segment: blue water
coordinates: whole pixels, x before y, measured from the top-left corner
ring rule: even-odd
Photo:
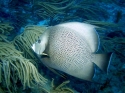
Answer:
[[[62,23],[67,22],[75,22],[73,21],[82,22],[91,22],[87,20],[90,20],[113,23],[118,25],[112,26],[108,25],[104,26],[105,25],[99,25],[95,23],[95,25],[102,27],[106,27],[106,29],[101,31],[100,30],[98,31],[100,36],[107,37],[114,41],[111,45],[105,44],[108,49],[107,52],[113,52],[114,54],[111,61],[108,71],[108,73],[102,71],[97,67],[95,65],[96,71],[96,73],[91,82],[82,80],[79,79],[71,76],[64,73],[66,77],[66,79],[63,78],[52,72],[42,64],[39,63],[39,67],[38,71],[43,71],[42,74],[50,81],[54,78],[57,85],[61,84],[63,81],[70,80],[70,83],[66,85],[76,93],[125,93],[125,60],[124,62],[125,56],[125,39],[123,39],[122,43],[120,43],[121,39],[117,39],[115,43],[116,38],[124,38],[125,36],[125,0],[73,0],[65,0],[66,2],[60,1],[62,0],[57,0],[57,2],[53,0],[0,0],[0,23],[8,23],[12,26],[14,27],[13,33],[12,33],[7,37],[13,37],[13,38],[17,35],[21,34],[27,25],[52,26]],[[23,89],[23,93],[36,93],[31,91],[31,89],[28,88],[24,90]],[[53,7],[49,6],[49,4],[53,6]],[[21,84],[17,85],[21,87]],[[101,49],[103,52],[103,47]],[[45,5],[47,4],[48,6]]]

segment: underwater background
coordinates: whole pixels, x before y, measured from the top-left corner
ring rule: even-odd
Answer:
[[[125,0],[0,0],[0,93],[125,93]],[[38,58],[31,48],[32,44],[36,42],[38,38],[44,31],[48,26],[53,26],[61,23],[68,22],[74,22],[74,21],[87,23],[95,25],[101,27],[96,31],[99,33],[101,45],[100,46],[100,51],[105,52],[114,52],[108,69],[108,73],[103,72],[99,68],[95,66],[96,70],[94,77],[92,82],[81,80],[59,71],[56,71],[43,65]]]

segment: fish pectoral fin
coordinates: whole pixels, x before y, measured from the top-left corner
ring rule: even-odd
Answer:
[[[95,54],[95,56],[94,63],[102,70],[106,72],[108,71],[108,67],[110,63],[111,59],[113,53],[106,53],[104,54]]]
[[[48,57],[49,57],[49,55],[45,53],[42,53],[41,56],[41,58]]]

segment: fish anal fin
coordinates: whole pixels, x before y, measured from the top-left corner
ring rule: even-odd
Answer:
[[[92,62],[92,65],[91,62],[87,63],[84,71],[82,71],[86,74],[83,76],[85,78],[81,78],[88,81],[92,81],[92,79],[94,75],[95,72],[94,68],[94,64]]]
[[[60,73],[54,69],[50,67],[46,66],[46,67],[54,73],[60,76],[65,79],[66,79],[66,76],[64,74]]]
[[[74,73],[72,74],[71,75],[83,80],[92,81],[92,79],[94,75],[95,72],[94,65],[92,62],[88,62],[83,66],[82,67],[84,68],[80,68],[80,67],[75,71],[71,71]]]
[[[94,63],[102,70],[106,72],[108,71],[108,67],[110,63],[112,55],[112,53],[105,53],[103,54],[95,54],[95,58]]]

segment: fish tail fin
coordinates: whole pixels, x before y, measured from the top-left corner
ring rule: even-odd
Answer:
[[[95,62],[94,63],[102,70],[106,72],[108,71],[108,68],[110,64],[111,58],[113,53],[106,53],[104,54],[95,54],[95,61],[94,59]]]

